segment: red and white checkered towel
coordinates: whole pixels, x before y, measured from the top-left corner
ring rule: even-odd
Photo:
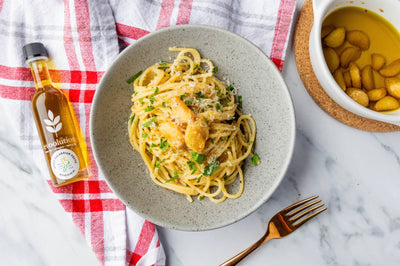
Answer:
[[[9,114],[21,140],[42,172],[47,182],[51,184],[50,179],[30,108],[30,99],[36,91],[29,68],[25,63],[22,54],[22,46],[27,43],[37,41],[44,43],[48,50],[51,59],[49,63],[53,81],[67,93],[75,111],[78,115],[80,124],[90,151],[89,124],[91,104],[96,87],[104,72],[122,49],[148,33],[170,25],[187,23],[212,25],[232,31],[250,40],[261,48],[274,61],[278,68],[282,70],[295,8],[295,0],[122,0],[0,0],[0,102]],[[102,264],[109,265],[165,265],[165,255],[154,225],[140,217],[125,207],[115,196],[99,173],[91,152],[90,178],[73,184],[58,188],[50,186],[64,208],[82,233]]]

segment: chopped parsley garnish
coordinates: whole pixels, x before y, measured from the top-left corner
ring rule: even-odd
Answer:
[[[191,100],[186,100],[185,103],[188,107],[189,106],[193,103],[193,99]]]
[[[175,169],[174,172],[174,176],[171,178],[165,181],[166,183],[176,180],[178,177],[177,171]]]
[[[161,162],[157,160],[155,164],[155,166],[156,168],[160,168],[161,164]]]
[[[193,69],[194,70],[196,70],[200,67],[198,66],[200,65],[196,64]]]
[[[149,137],[148,136],[148,134],[144,133],[142,133],[142,137],[145,138]]]
[[[161,62],[160,61],[159,66],[167,66],[167,63],[165,62]]]
[[[249,145],[253,143],[255,141],[248,141],[247,145],[248,144]]]
[[[158,145],[154,143],[151,144],[151,147],[158,147],[162,150],[165,150],[165,148],[169,148],[170,146],[168,142],[166,141],[164,137],[162,137],[160,141],[160,144]]]
[[[239,95],[237,97],[238,104],[238,108],[240,108],[241,110],[242,106],[242,97],[243,96]]]
[[[207,118],[204,118],[205,123],[206,121],[207,127],[209,124]]]
[[[144,112],[149,112],[155,109],[155,107],[150,105],[151,106],[147,106],[144,110],[146,111]]]
[[[126,80],[127,83],[130,84],[134,82],[142,73],[142,71],[140,71],[138,72]]]
[[[228,106],[228,105],[225,98],[221,98],[223,99],[220,99],[220,103],[224,106]]]
[[[227,175],[226,175],[222,178],[225,180],[227,180],[229,176]]]
[[[192,161],[187,161],[187,163],[189,167],[189,168],[192,172],[190,173],[193,174],[197,171],[197,167],[195,163]]]
[[[234,89],[233,85],[234,87],[234,83],[231,83],[227,88],[226,86],[226,90],[229,91],[233,91]]]
[[[132,123],[135,117],[135,115],[133,115],[129,118],[129,122]]]
[[[156,168],[160,168],[162,163],[166,162],[165,161],[165,159],[164,159],[161,161],[157,160],[155,164],[155,166]]]
[[[199,195],[198,198],[198,200],[201,200],[205,197],[203,195]]]
[[[156,96],[159,90],[159,89],[157,86],[153,94],[149,96],[149,99],[152,105],[154,103],[155,99],[154,100],[155,94]]]
[[[188,93],[186,91],[184,94],[180,96],[180,99],[183,101],[185,97],[186,97]]]
[[[196,92],[195,94],[197,97],[203,99],[201,98],[205,98],[205,95],[200,91]]]
[[[204,154],[200,154],[194,151],[191,152],[192,155],[192,159],[197,162],[197,163],[202,164],[205,158],[205,155]]]
[[[261,162],[259,162],[259,157],[255,152],[251,159],[252,163],[252,165],[257,165]]]
[[[210,139],[211,143],[214,144],[214,139]]]
[[[149,126],[156,120],[157,116],[154,116],[153,118],[143,124],[143,127],[148,127]]]
[[[143,98],[140,98],[139,101],[139,102],[142,106],[144,103]]]
[[[222,90],[218,87],[215,87],[216,91],[217,91],[217,95],[220,95],[221,91]]]
[[[218,102],[216,106],[218,110],[222,110],[222,107]]]
[[[220,166],[220,162],[219,162],[218,158],[215,158],[211,163],[207,165],[204,169],[203,175],[206,176],[212,176],[219,167]]]
[[[165,137],[162,137],[160,141],[160,149],[164,150],[165,148],[169,148],[170,146],[168,142],[163,138]]]
[[[167,108],[167,106],[165,102],[162,102],[162,106],[163,108]]]
[[[218,67],[216,65],[214,68],[213,66],[212,72],[215,73],[218,71]]]
[[[200,176],[199,176],[198,180],[197,178],[197,183],[199,183],[201,179],[202,175]]]

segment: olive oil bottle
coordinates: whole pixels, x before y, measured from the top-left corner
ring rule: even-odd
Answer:
[[[54,186],[60,186],[84,179],[88,177],[87,164],[81,148],[86,147],[79,135],[79,129],[75,123],[72,110],[67,98],[62,91],[54,86],[51,80],[47,64],[48,54],[46,49],[42,43],[29,43],[23,47],[23,53],[30,66],[37,90],[32,99],[32,111],[44,153],[50,173],[52,182]]]

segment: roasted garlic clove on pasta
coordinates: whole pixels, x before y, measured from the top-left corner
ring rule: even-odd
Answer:
[[[189,123],[195,120],[195,115],[191,109],[178,97],[172,97],[168,102],[168,104],[171,108],[173,116],[182,123]]]
[[[203,151],[205,147],[205,145],[209,135],[209,128],[205,122],[201,120],[197,120],[197,121],[188,124],[185,134],[185,140],[187,147],[194,151],[199,153]]]
[[[169,121],[165,121],[167,122],[163,122],[159,125],[159,129],[161,133],[167,140],[169,144],[170,145],[175,148],[179,149],[184,147],[185,143],[185,136],[177,125]]]

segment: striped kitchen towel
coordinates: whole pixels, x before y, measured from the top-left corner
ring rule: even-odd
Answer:
[[[91,152],[89,133],[89,120],[92,100],[98,83],[105,71],[121,50],[148,33],[164,27],[179,24],[208,24],[232,31],[250,40],[263,50],[275,63],[278,68],[282,71],[295,9],[295,0],[60,0],[56,1],[30,0],[0,0],[0,97],[1,103],[10,116],[14,118],[11,122],[16,129],[21,140],[49,184],[50,179],[30,108],[30,102],[35,90],[29,67],[25,64],[22,54],[22,46],[27,43],[37,41],[44,43],[50,54],[50,73],[54,82],[67,93],[76,114],[87,143],[89,151],[91,175],[89,179],[58,188],[50,187],[85,238],[102,265],[165,265],[166,259],[155,225],[145,220],[127,208],[113,193],[98,170]]]

